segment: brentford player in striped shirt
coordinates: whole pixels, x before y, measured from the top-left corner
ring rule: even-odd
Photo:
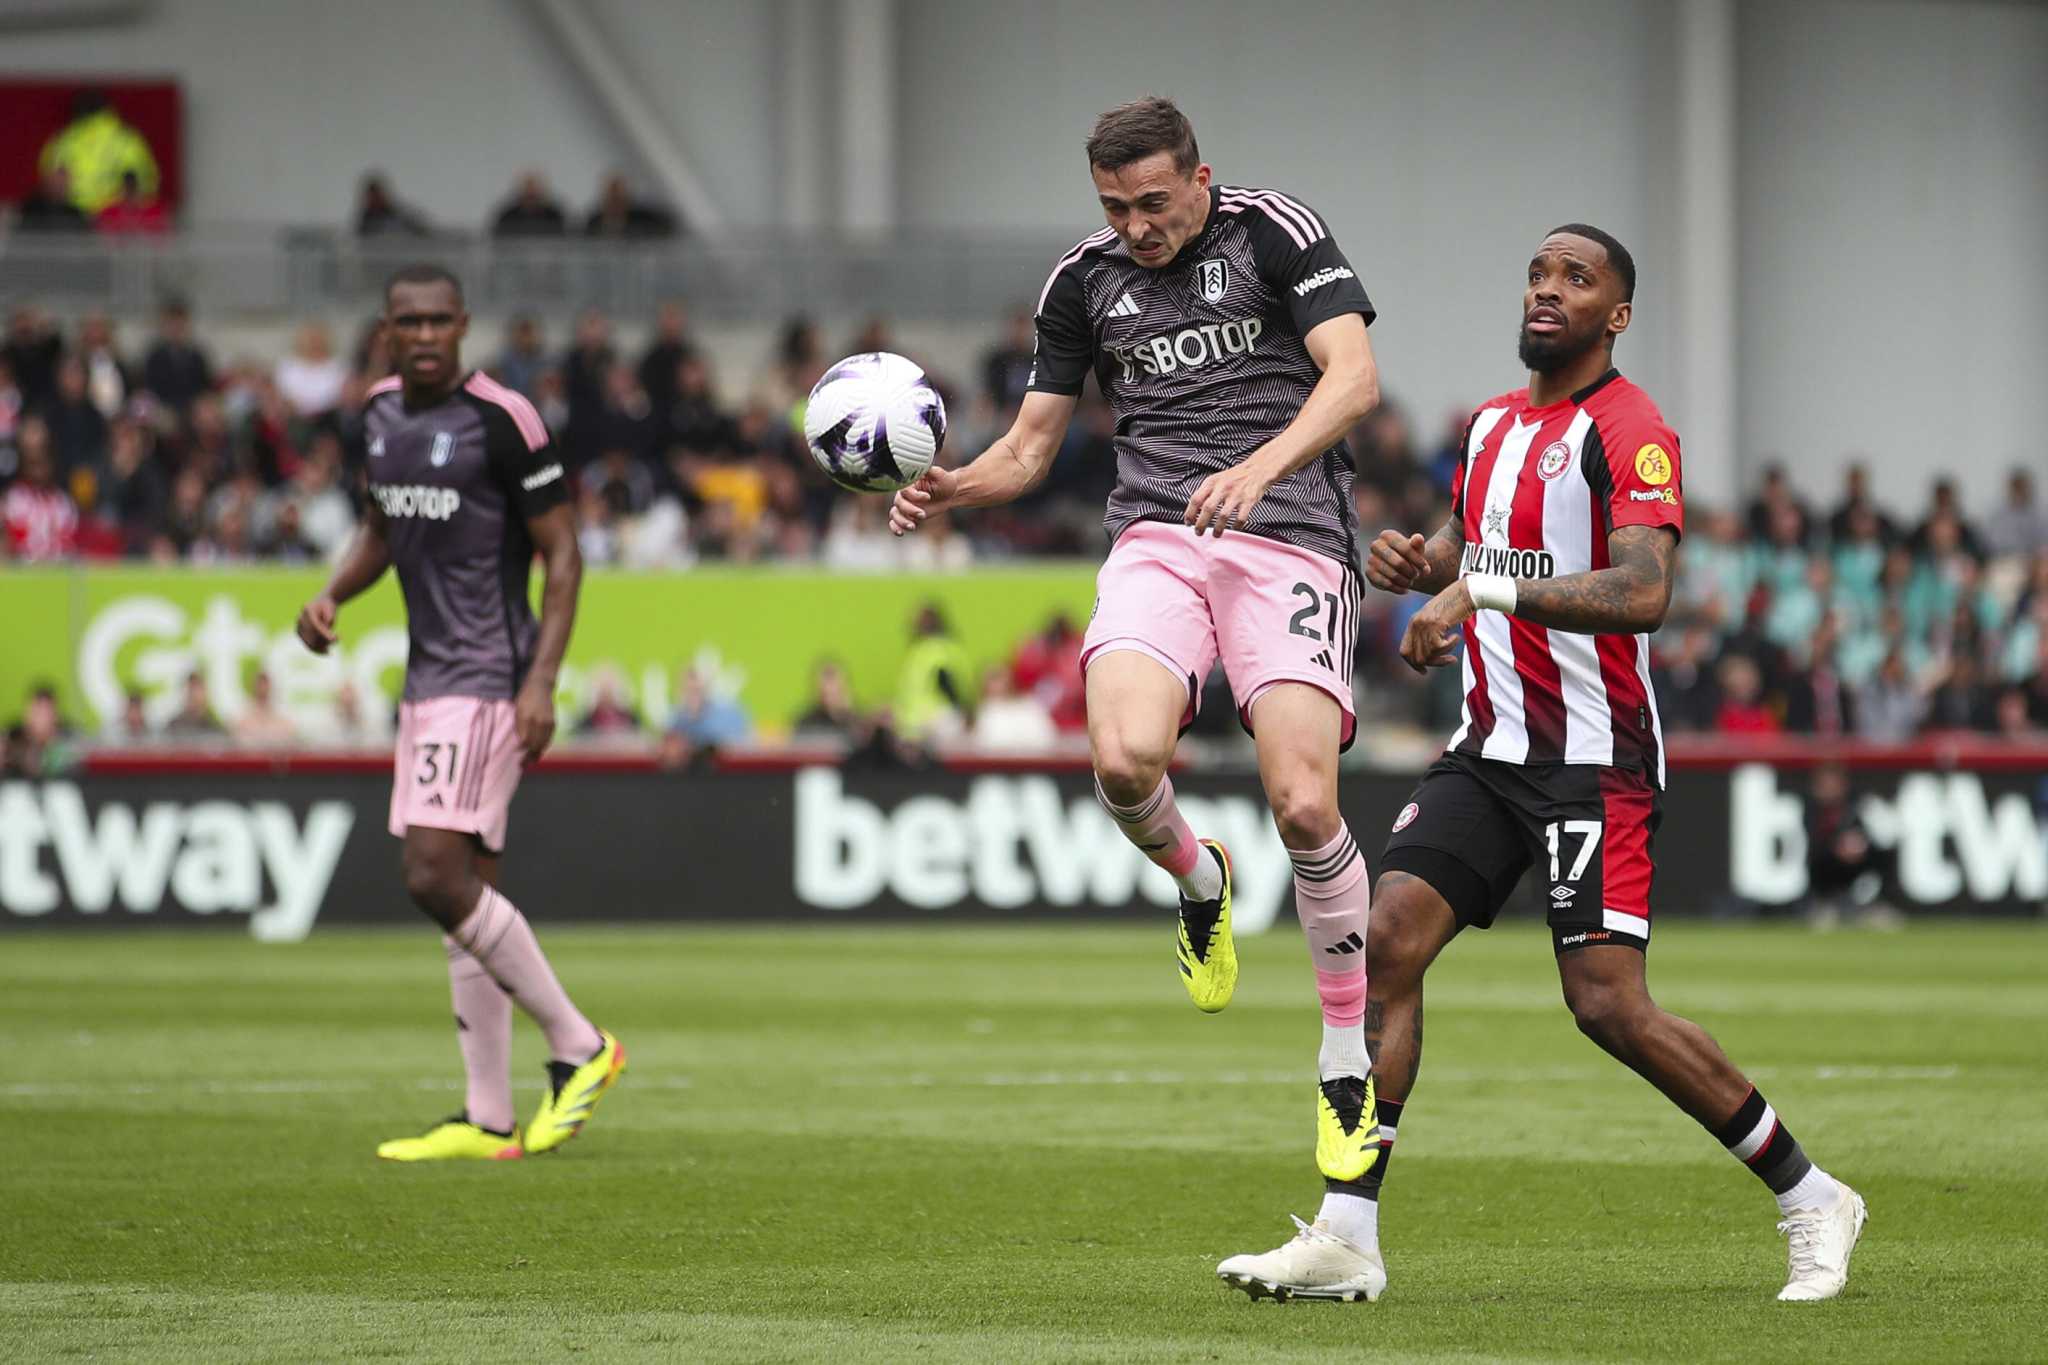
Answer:
[[[1359,1182],[1328,1182],[1320,1238],[1298,1247],[1282,1271],[1337,1277],[1377,1266],[1377,1202],[1401,1116],[1419,1071],[1423,972],[1463,926],[1487,927],[1526,868],[1542,870],[1562,990],[1581,1030],[1709,1130],[1775,1193],[1791,1251],[1783,1300],[1825,1300],[1840,1292],[1865,1215],[1864,1200],[1811,1162],[1769,1105],[1701,1028],[1656,1006],[1646,988],[1645,961],[1663,759],[1646,639],[1666,614],[1683,515],[1680,445],[1648,397],[1612,368],[1613,344],[1630,323],[1636,269],[1627,251],[1605,231],[1575,223],[1550,233],[1528,264],[1519,343],[1529,385],[1486,402],[1472,416],[1453,490],[1453,516],[1432,538],[1386,530],[1370,548],[1366,576],[1379,589],[1435,593],[1409,626],[1401,652],[1417,671],[1453,663],[1462,632],[1466,714],[1458,732],[1394,820],[1369,914],[1367,1032],[1377,1079],[1382,1158]]]

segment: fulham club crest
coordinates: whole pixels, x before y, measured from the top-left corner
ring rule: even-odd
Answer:
[[[1211,303],[1221,302],[1227,287],[1227,261],[1218,258],[1200,260],[1198,267],[1200,289],[1204,299]]]
[[[1571,446],[1563,440],[1553,442],[1542,451],[1537,466],[1539,477],[1545,481],[1553,481],[1562,475],[1570,465],[1572,454]]]

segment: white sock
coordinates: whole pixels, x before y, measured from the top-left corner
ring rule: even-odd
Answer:
[[[1186,876],[1174,878],[1181,892],[1192,901],[1204,902],[1218,898],[1223,890],[1223,875],[1221,865],[1216,855],[1206,845],[1198,845],[1198,855],[1194,866]]]
[[[1832,1210],[1842,1197],[1842,1187],[1833,1177],[1814,1164],[1801,1179],[1786,1191],[1774,1196],[1782,1213],[1789,1214],[1798,1209],[1806,1209],[1827,1212]]]
[[[1315,1221],[1324,1225],[1327,1229],[1364,1250],[1377,1251],[1378,1201],[1358,1195],[1326,1191]]]
[[[1318,1061],[1320,1080],[1326,1081],[1340,1076],[1365,1077],[1370,1069],[1370,1059],[1366,1048],[1361,1024],[1335,1026],[1325,1023]]]

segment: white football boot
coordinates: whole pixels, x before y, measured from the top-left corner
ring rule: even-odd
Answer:
[[[1321,1222],[1310,1224],[1294,1216],[1297,1233],[1291,1241],[1268,1253],[1236,1255],[1217,1265],[1217,1276],[1256,1299],[1267,1296],[1279,1301],[1310,1299],[1350,1302],[1378,1300],[1387,1285],[1387,1275],[1378,1250],[1366,1250],[1328,1230]]]
[[[1802,1209],[1792,1211],[1776,1226],[1789,1243],[1789,1279],[1777,1297],[1781,1301],[1822,1301],[1839,1295],[1847,1283],[1850,1259],[1868,1217],[1863,1197],[1838,1181],[1841,1194],[1833,1209],[1826,1211]]]

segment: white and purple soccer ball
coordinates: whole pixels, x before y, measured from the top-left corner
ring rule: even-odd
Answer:
[[[853,492],[891,492],[910,484],[930,468],[947,434],[943,400],[917,364],[899,355],[884,352],[853,355],[833,365],[810,392],[804,419],[805,436],[814,458],[835,483]]]

